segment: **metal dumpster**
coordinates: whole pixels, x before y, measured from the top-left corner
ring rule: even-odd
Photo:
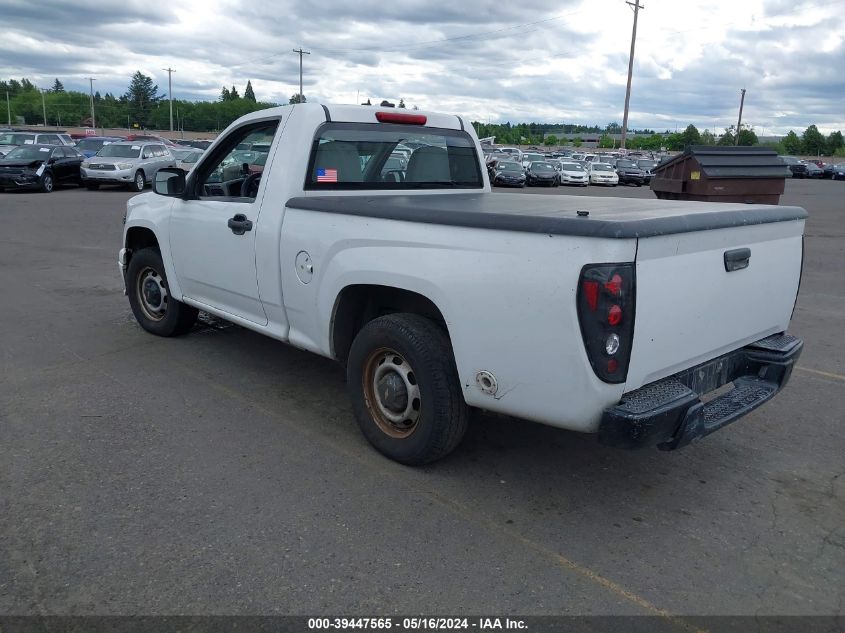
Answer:
[[[791,176],[790,170],[778,157],[774,150],[758,147],[691,146],[682,153],[655,167],[651,188],[659,199],[777,204],[785,186],[785,179]]]

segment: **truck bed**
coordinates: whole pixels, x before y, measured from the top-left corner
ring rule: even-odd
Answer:
[[[702,202],[650,200],[604,197],[554,196],[523,194],[490,193],[452,194],[307,196],[289,199],[286,206],[310,211],[443,225],[548,234],[606,238],[631,239],[804,219],[809,214],[799,207],[750,204],[718,204]]]

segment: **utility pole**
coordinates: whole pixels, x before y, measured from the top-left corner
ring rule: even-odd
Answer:
[[[299,72],[300,78],[299,84],[300,84],[298,103],[302,103],[303,95],[303,54],[310,54],[309,50],[308,52],[301,49],[293,49],[293,52],[298,53],[300,58]]]
[[[93,83],[96,79],[89,77],[90,95],[91,117],[91,123],[95,133],[96,133],[95,108],[94,107]]]
[[[741,100],[735,139],[735,146],[739,146],[739,140],[741,125],[743,108],[744,104],[744,99],[746,91],[744,87],[741,91]]]
[[[44,93],[44,89],[41,89],[42,103],[43,112],[44,126],[46,129],[47,125],[46,104]]]
[[[8,122],[8,126],[11,127],[11,112],[10,105],[9,92],[10,91],[6,90],[7,110]]]
[[[173,110],[172,87],[172,72],[176,72],[174,70],[168,67],[169,68],[163,69],[168,72],[169,103],[170,125],[170,130],[172,133],[174,129],[173,122]]]
[[[626,142],[628,119],[634,57],[637,27],[638,15],[639,10],[646,8],[639,4],[639,0],[633,2],[627,1],[626,4],[633,7],[634,15],[628,69],[626,93],[623,118],[622,133],[620,146],[621,150],[626,148]]]

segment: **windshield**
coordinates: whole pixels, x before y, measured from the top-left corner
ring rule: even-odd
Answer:
[[[44,160],[50,157],[52,148],[44,147],[38,147],[20,146],[10,151],[5,157],[5,159],[26,160]]]
[[[34,144],[35,138],[34,134],[23,134],[7,133],[0,136],[0,145],[23,145],[27,144],[29,145]]]
[[[460,188],[482,188],[483,184],[478,158],[472,138],[464,131],[396,124],[325,123],[321,126],[313,143],[305,189],[377,189]],[[403,169],[384,168],[396,147],[400,144],[413,150]]]
[[[543,160],[543,156],[539,154],[525,154],[524,156],[524,160],[527,161],[532,162],[537,161],[541,161]]]
[[[657,165],[657,161],[653,160],[638,160],[637,163],[638,167],[645,170],[649,170],[653,168]]]
[[[613,171],[612,167],[610,165],[602,163],[592,163],[592,170],[595,171]]]
[[[565,171],[576,171],[580,172],[584,171],[583,167],[579,164],[575,163],[563,163],[561,168]]]
[[[140,158],[141,146],[139,145],[108,144],[103,146],[97,153],[97,157],[109,157],[132,158]]]
[[[522,171],[521,165],[511,162],[503,162],[498,165],[498,168],[502,171]]]
[[[620,168],[637,168],[637,165],[633,161],[624,159],[620,159],[616,161],[616,166]]]
[[[531,165],[532,170],[536,171],[551,170],[555,169],[549,163],[543,162],[532,162]]]

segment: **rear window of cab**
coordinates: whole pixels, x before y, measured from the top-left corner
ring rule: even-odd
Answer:
[[[414,125],[350,123],[333,122],[323,124],[317,131],[313,142],[305,184],[305,190],[395,190],[467,188],[474,189],[483,187],[482,174],[474,142],[470,135],[464,131],[425,127]],[[395,151],[399,145],[405,154],[410,149],[410,154],[406,161],[397,161]]]

